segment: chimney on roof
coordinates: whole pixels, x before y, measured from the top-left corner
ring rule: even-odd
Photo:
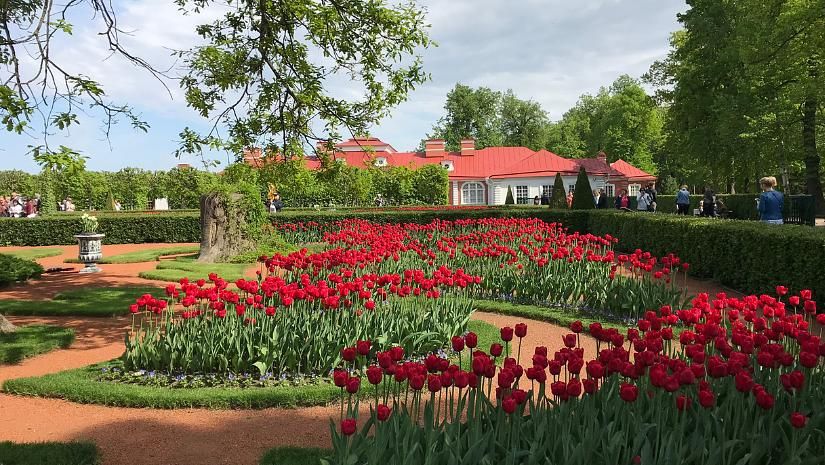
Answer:
[[[604,151],[600,151],[597,155],[596,158],[601,161],[605,163],[607,163],[607,155]]]
[[[443,157],[446,155],[445,146],[445,139],[432,139],[425,142],[425,158]]]
[[[192,166],[188,163],[178,163],[177,165],[177,169],[179,170],[190,169],[191,167]]]
[[[469,139],[462,139],[460,142],[460,150],[461,156],[470,156],[474,155],[475,149],[475,143],[474,139],[467,138]]]

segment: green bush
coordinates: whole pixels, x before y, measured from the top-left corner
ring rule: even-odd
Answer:
[[[34,261],[22,259],[7,255],[0,254],[0,287],[16,282],[25,281],[31,278],[40,276],[44,271],[43,267]]]
[[[516,203],[515,202],[512,190],[512,186],[508,186],[508,188],[505,201],[505,205],[513,205]]]
[[[567,209],[566,197],[564,183],[560,173],[557,173],[555,178],[554,183],[552,194],[550,201],[550,208],[557,209]]]
[[[578,176],[575,187],[574,195],[572,203],[572,209],[577,210],[587,210],[595,208],[591,187],[588,176],[584,167],[581,167]]]

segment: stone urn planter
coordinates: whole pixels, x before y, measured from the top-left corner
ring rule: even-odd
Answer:
[[[96,265],[102,258],[102,239],[106,234],[92,233],[82,233],[75,236],[79,244],[79,252],[78,259],[86,266],[79,273],[95,273],[103,270]]]

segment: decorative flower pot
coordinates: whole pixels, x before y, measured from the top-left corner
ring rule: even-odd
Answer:
[[[79,252],[78,259],[86,266],[79,273],[95,273],[103,270],[97,267],[97,262],[102,259],[102,247],[101,242],[105,234],[91,233],[84,233],[75,236],[79,244]]]

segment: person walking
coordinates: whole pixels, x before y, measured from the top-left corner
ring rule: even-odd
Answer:
[[[626,189],[622,189],[619,194],[615,199],[615,208],[621,210],[628,210],[630,205],[630,197],[629,197]]]
[[[648,211],[652,212],[656,212],[657,206],[657,194],[654,183],[649,183],[646,190],[650,198],[648,207]]]
[[[777,184],[776,178],[772,176],[770,177],[763,177],[760,181],[760,185],[763,191],[758,200],[758,210],[760,215],[760,219],[763,223],[772,224],[783,224],[783,215],[784,197],[783,193],[773,190]]]
[[[706,187],[704,194],[702,202],[701,216],[706,217],[716,217],[716,210],[715,205],[716,201],[716,197],[712,189]]]
[[[572,208],[573,197],[573,192],[568,192],[566,199],[568,209]]]
[[[603,189],[599,189],[598,192],[598,198],[596,206],[597,209],[606,209],[607,207],[607,197]]]
[[[652,211],[651,206],[652,200],[650,195],[646,189],[640,189],[637,195],[637,211],[643,212],[647,212]]]
[[[689,192],[686,185],[682,185],[680,189],[677,193],[676,197],[677,215],[688,215],[690,206],[690,197]]]

